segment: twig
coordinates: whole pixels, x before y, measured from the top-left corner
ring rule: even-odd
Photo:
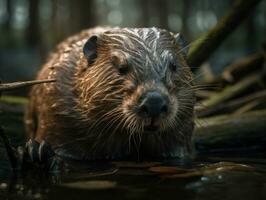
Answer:
[[[222,103],[208,108],[204,108],[196,111],[198,117],[205,117],[219,114],[224,113],[230,113],[240,107],[250,103],[250,102],[255,101],[266,102],[266,90],[261,90],[263,91],[259,91],[246,96],[235,99],[232,100],[226,103]]]
[[[55,82],[57,80],[53,79],[48,79],[46,80],[38,80],[30,81],[18,82],[10,83],[0,84],[0,92],[5,91],[7,91],[20,88],[28,86],[31,86],[36,84],[47,83]]]
[[[198,108],[197,110],[199,114],[202,113],[203,113],[212,107],[216,106],[221,103],[234,97],[253,85],[257,82],[264,76],[264,72],[258,72],[245,78],[239,82],[234,85],[225,87],[224,90],[215,95],[208,99],[201,102],[202,108]]]
[[[260,104],[264,102],[262,100],[258,101],[259,100],[254,100],[248,103],[236,110],[233,114],[235,115],[239,115],[251,110],[259,105],[262,105]]]

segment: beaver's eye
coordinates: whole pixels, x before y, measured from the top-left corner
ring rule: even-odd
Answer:
[[[128,73],[129,71],[129,66],[126,60],[124,59],[122,58],[124,57],[119,57],[115,55],[115,56],[112,57],[112,63],[118,70],[121,75],[124,75]]]
[[[126,64],[121,64],[123,65],[119,65],[118,68],[120,74],[122,75],[126,75],[129,71],[129,66]]]
[[[176,72],[177,70],[177,65],[176,64],[170,63],[169,67],[171,71]]]

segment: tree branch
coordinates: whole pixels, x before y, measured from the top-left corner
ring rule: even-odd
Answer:
[[[198,67],[211,56],[211,55],[221,44],[225,40],[241,23],[251,12],[252,10],[261,0],[236,0],[234,4],[217,24],[216,26],[205,34],[200,37],[192,46],[189,52],[188,58],[188,62],[190,66],[194,69]]]

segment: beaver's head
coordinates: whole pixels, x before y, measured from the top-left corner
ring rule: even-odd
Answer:
[[[192,118],[193,113],[194,97],[192,89],[192,76],[185,60],[185,50],[183,47],[182,40],[179,35],[175,35],[165,30],[153,28],[131,29],[126,28],[124,29],[115,29],[96,36],[92,36],[84,45],[81,62],[82,67],[78,74],[79,78],[76,88],[80,89],[80,103],[82,112],[91,123],[91,129],[98,128],[108,132],[123,132],[130,135],[137,134],[143,134],[171,132],[177,132],[186,123],[186,119]]]

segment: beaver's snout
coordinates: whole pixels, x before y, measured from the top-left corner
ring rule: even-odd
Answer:
[[[141,117],[146,118],[153,118],[151,119],[161,118],[165,116],[166,116],[167,113],[169,108],[169,100],[167,96],[163,95],[156,91],[152,91],[145,93],[141,99],[141,101],[139,107],[139,111],[138,113]]]

